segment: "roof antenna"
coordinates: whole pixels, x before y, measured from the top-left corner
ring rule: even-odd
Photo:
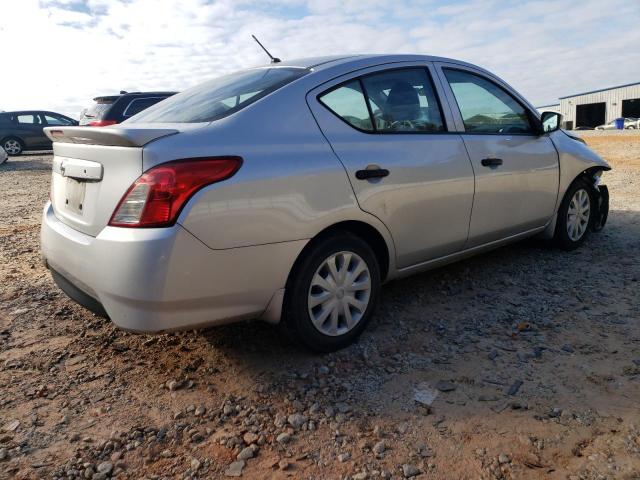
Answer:
[[[252,35],[253,38],[264,51],[270,58],[271,59],[271,63],[280,63],[281,61],[279,58],[275,57],[272,56],[269,52],[256,37],[255,35]]]

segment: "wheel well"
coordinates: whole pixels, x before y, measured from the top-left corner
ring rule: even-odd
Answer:
[[[348,232],[358,237],[370,245],[379,263],[381,279],[383,282],[388,273],[389,267],[389,253],[386,242],[377,229],[366,223],[358,221],[343,221],[326,228],[312,238],[299,255],[289,275],[294,271],[298,263],[304,256],[307,250],[316,242],[337,232]],[[290,282],[288,278],[287,284]]]
[[[3,145],[5,141],[9,140],[10,139],[14,139],[18,141],[22,146],[23,148],[25,147],[25,143],[23,139],[15,135],[8,135],[0,140],[0,144]]]

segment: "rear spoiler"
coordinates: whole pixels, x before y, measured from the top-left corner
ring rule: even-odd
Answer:
[[[178,133],[179,131],[175,129],[165,128],[154,128],[150,129],[144,128],[104,127],[85,127],[73,126],[71,127],[45,127],[44,131],[48,138],[54,142],[128,147],[141,147],[156,139]]]

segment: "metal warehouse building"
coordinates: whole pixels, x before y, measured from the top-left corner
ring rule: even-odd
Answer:
[[[560,112],[563,117],[563,127],[570,130],[579,127],[595,127],[606,123],[620,117],[633,117],[640,118],[640,82],[623,85],[587,92],[577,94],[560,98]]]

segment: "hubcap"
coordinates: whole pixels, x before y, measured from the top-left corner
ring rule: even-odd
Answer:
[[[569,237],[572,241],[576,241],[580,240],[586,231],[589,223],[590,211],[590,199],[587,191],[583,189],[579,189],[574,194],[570,202],[567,214],[567,232]]]
[[[21,147],[18,141],[14,140],[9,140],[5,142],[4,147],[5,151],[9,154],[13,155],[17,154],[21,151]]]
[[[361,257],[352,252],[343,251],[334,254],[327,258],[316,271],[312,279],[308,295],[308,311],[312,322],[316,329],[327,336],[338,336],[347,333],[357,325],[366,311],[370,299],[371,289],[371,276],[367,265]]]

